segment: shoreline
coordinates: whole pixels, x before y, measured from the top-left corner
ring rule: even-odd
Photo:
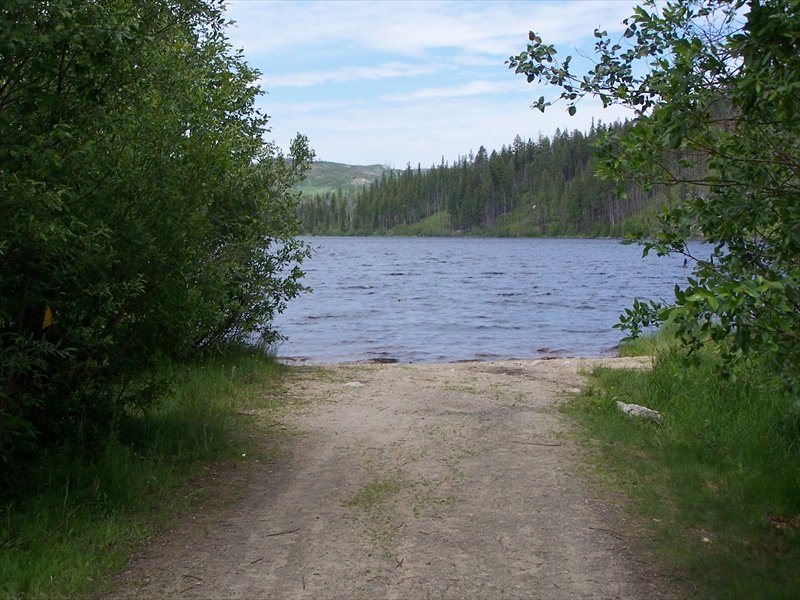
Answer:
[[[275,356],[275,361],[288,366],[316,366],[357,365],[444,365],[468,363],[534,362],[539,361],[566,360],[606,360],[618,358],[619,344],[608,351],[608,354],[578,355],[557,355],[547,354],[531,357],[496,357],[430,360],[407,360],[390,357],[335,360],[318,360],[313,358],[285,356]]]

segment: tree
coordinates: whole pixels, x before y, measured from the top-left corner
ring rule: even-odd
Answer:
[[[305,138],[297,137],[287,158],[265,139],[267,119],[255,109],[257,75],[227,43],[221,4],[214,0],[42,0],[6,0],[0,8],[0,330],[0,463],[32,445],[58,442],[73,431],[104,433],[123,406],[146,404],[157,395],[159,365],[166,359],[187,357],[194,350],[259,334],[271,340],[270,319],[300,290],[298,265],[306,251],[296,240],[295,194],[291,190],[311,159]]]
[[[666,185],[682,194],[676,206],[661,216],[659,235],[644,242],[644,252],[679,253],[693,262],[694,273],[685,285],[676,287],[674,300],[670,305],[635,303],[621,318],[620,327],[636,337],[648,325],[672,322],[685,346],[694,351],[711,339],[721,344],[726,366],[743,359],[764,361],[795,392],[800,385],[800,122],[796,117],[800,108],[800,3],[796,0],[675,0],[664,5],[648,2],[634,10],[621,39],[613,42],[605,31],[596,30],[596,65],[582,77],[573,72],[570,57],[559,62],[556,50],[531,31],[526,50],[508,61],[509,67],[533,81],[546,82],[561,90],[555,99],[539,98],[533,105],[541,111],[562,100],[573,115],[581,98],[597,96],[605,106],[616,103],[632,109],[637,116],[631,128],[620,137],[619,144],[608,143],[601,147],[603,173],[621,184],[633,177],[648,186]],[[709,259],[692,257],[686,242],[693,236],[700,236],[714,246]]]

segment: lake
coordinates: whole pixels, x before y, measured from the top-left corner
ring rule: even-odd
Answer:
[[[289,339],[278,346],[278,356],[287,360],[316,363],[374,360],[409,362],[434,362],[549,357],[612,355],[623,334],[611,327],[633,299],[672,299],[674,284],[684,282],[689,273],[680,258],[642,257],[641,247],[621,245],[618,240],[598,239],[331,237],[304,238],[313,249],[313,257],[304,263],[305,281],[314,291],[294,300],[276,322],[277,329]]]

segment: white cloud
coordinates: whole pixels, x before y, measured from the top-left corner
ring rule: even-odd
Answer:
[[[501,67],[507,58],[504,54],[502,60],[496,56],[488,56],[475,53],[469,53],[464,52],[452,56],[451,60],[453,65],[467,67],[490,67],[494,68]]]
[[[524,49],[529,29],[539,32],[546,42],[556,44],[560,52],[576,54],[575,47],[591,55],[594,27],[621,31],[621,21],[630,14],[634,1],[575,1],[571,2],[505,1],[432,2],[229,1],[229,16],[240,22],[237,29],[229,32],[234,47],[243,47],[247,61],[263,73],[260,83],[269,92],[259,104],[270,117],[271,137],[283,145],[299,131],[308,135],[320,159],[356,164],[390,163],[397,166],[438,163],[442,157],[451,162],[484,144],[489,151],[511,142],[516,134],[528,137],[554,133],[555,127],[588,130],[592,114],[608,122],[625,115],[617,109],[601,111],[597,102],[583,101],[575,118],[568,118],[565,107],[555,107],[542,114],[529,108],[532,100],[548,91],[540,86],[528,85],[522,77],[507,70],[503,61]]]
[[[293,2],[246,2],[229,0],[228,16],[237,21],[234,37],[236,45],[243,46],[248,55],[279,52],[300,46],[321,54],[335,51],[341,43],[351,43],[368,50],[387,52],[404,56],[420,56],[431,50],[447,48],[470,54],[479,53],[504,57],[517,50],[524,42],[528,30],[532,29],[542,34],[545,39],[560,44],[574,44],[592,32],[591,28],[601,25],[610,31],[622,29],[621,22],[630,12],[631,3],[614,1],[530,2],[432,2],[428,1],[382,2],[299,1]],[[576,23],[587,24],[590,29],[576,27]]]
[[[412,77],[437,73],[443,69],[433,64],[427,65],[419,65],[396,62],[390,62],[373,67],[350,65],[331,70],[322,70],[270,75],[261,78],[262,83],[266,88],[285,87],[306,87],[328,83],[342,83],[352,81],[366,81],[402,77]]]
[[[497,101],[491,98],[462,97],[449,99],[445,106],[438,98],[406,104],[354,105],[331,111],[323,109],[301,113],[290,105],[274,107],[270,111],[274,118],[272,135],[280,144],[288,140],[297,132],[286,125],[292,122],[302,122],[302,132],[308,135],[319,159],[354,164],[386,163],[400,168],[409,163],[415,166],[418,162],[424,167],[439,163],[442,157],[452,162],[483,145],[490,151],[511,143],[516,134],[536,139],[539,134],[552,135],[556,128],[588,131],[593,115],[607,123],[627,116],[618,108],[599,110],[599,102],[582,102],[575,117],[569,117],[564,106],[552,107],[544,114],[530,108],[530,99]]]
[[[289,114],[296,116],[312,113],[334,114],[346,110],[359,107],[364,107],[367,103],[361,100],[341,101],[324,101],[324,100],[304,102],[271,102],[268,100],[262,100],[261,107],[270,115],[279,113],[284,114]]]
[[[443,99],[490,94],[509,91],[519,91],[520,87],[519,82],[512,80],[504,82],[495,82],[476,80],[464,84],[448,87],[421,88],[410,92],[381,96],[381,100],[393,102],[403,102],[420,100]]]

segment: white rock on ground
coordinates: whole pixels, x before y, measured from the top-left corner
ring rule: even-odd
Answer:
[[[616,404],[618,409],[632,417],[639,417],[661,423],[662,415],[658,411],[639,405],[625,403],[617,400]]]

